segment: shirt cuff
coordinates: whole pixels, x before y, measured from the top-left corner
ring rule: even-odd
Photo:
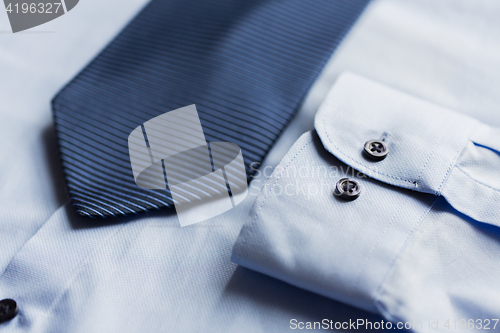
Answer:
[[[403,249],[439,196],[443,196],[457,211],[477,221],[498,226],[500,219],[500,177],[497,172],[500,161],[500,131],[469,117],[432,104],[352,74],[343,74],[328,95],[316,116],[315,124],[316,132],[305,133],[294,145],[277,167],[262,189],[233,249],[232,261],[241,265],[325,296],[377,313],[376,303],[378,292]],[[346,201],[334,194],[336,185],[341,178],[357,179],[361,189],[360,196],[353,201]],[[373,161],[363,154],[365,143],[371,140],[383,141],[389,152],[383,160]]]

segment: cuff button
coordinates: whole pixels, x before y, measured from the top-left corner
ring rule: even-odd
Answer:
[[[380,161],[384,159],[387,155],[389,151],[387,144],[383,141],[379,140],[371,140],[366,142],[364,146],[364,150],[365,156],[372,160],[376,161]]]
[[[353,200],[359,197],[359,196],[361,192],[361,187],[358,181],[348,178],[342,178],[337,182],[334,193],[337,196],[345,200]]]
[[[5,299],[0,301],[0,323],[13,319],[18,313],[18,308],[17,304],[14,300],[10,299]]]

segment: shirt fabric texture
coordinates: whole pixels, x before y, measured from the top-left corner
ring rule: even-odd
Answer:
[[[498,203],[500,191],[498,172],[500,167],[499,130],[462,114],[440,107],[351,74],[341,76],[316,114],[315,131],[304,134],[282,160],[258,197],[235,245],[232,259],[237,263],[331,298],[384,315],[388,320],[424,323],[420,331],[426,331],[429,320],[449,321],[470,318],[477,320],[494,319],[500,310],[497,290],[499,235],[500,213]],[[334,195],[334,185],[343,177],[358,179],[362,190],[358,199],[348,202]],[[362,155],[364,142],[383,137],[390,151],[384,161],[372,162]]]
[[[0,331],[11,332],[271,332],[297,331],[290,328],[290,319],[306,322],[327,319],[340,322],[363,318],[375,322],[381,317],[317,294],[331,288],[331,283],[318,286],[314,293],[281,281],[296,283],[295,275],[278,279],[236,265],[230,260],[233,247],[260,188],[281,159],[303,133],[314,129],[313,119],[328,92],[341,73],[349,71],[431,103],[469,116],[492,127],[500,127],[499,105],[500,49],[500,6],[497,0],[376,0],[372,2],[327,64],[307,95],[299,112],[278,140],[261,166],[261,174],[251,182],[248,200],[231,210],[202,224],[180,229],[175,214],[151,213],[128,218],[117,223],[96,224],[77,215],[68,203],[49,103],[55,94],[91,61],[145,5],[147,1],[82,1],[67,15],[25,32],[11,34],[6,13],[0,10],[0,97],[0,137],[2,158],[0,162],[0,299],[14,298],[19,306],[19,314],[11,321],[0,324]],[[360,306],[398,318],[419,317],[444,307],[443,315],[458,313],[473,315],[472,308],[486,310],[481,316],[489,316],[499,297],[493,291],[475,307],[469,303],[475,293],[486,294],[485,290],[494,291],[498,282],[490,280],[495,256],[484,256],[499,247],[497,227],[458,213],[441,197],[418,226],[391,273],[387,276],[377,305],[371,297],[375,282],[364,287],[353,300]],[[368,186],[398,199],[404,192],[411,204],[402,208],[411,224],[435,194],[417,192],[372,179]],[[487,152],[475,146],[462,156],[460,168],[477,175]],[[458,288],[471,292],[458,294],[450,304],[441,302],[424,309],[418,299],[433,299]],[[309,151],[311,158],[320,160],[317,153],[331,160],[336,158],[317,140],[319,150]],[[380,272],[363,270],[358,267],[361,279]],[[354,205],[369,196],[366,187]],[[416,266],[426,273],[412,276]],[[472,208],[482,203],[480,198],[471,201]],[[382,230],[365,223],[380,235]],[[469,289],[468,281],[474,281],[476,287]],[[405,303],[404,308],[395,303],[394,299]],[[392,205],[388,198],[382,198],[384,204]],[[454,277],[459,269],[464,276]],[[346,286],[356,289],[350,281]],[[467,269],[472,264],[477,270]]]

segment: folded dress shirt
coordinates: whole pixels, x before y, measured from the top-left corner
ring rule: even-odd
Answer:
[[[232,248],[262,184],[300,135],[312,129],[314,116],[329,90],[342,72],[350,71],[500,128],[500,56],[500,2],[496,0],[375,0],[349,33],[308,93],[297,116],[283,133],[260,168],[260,175],[250,182],[250,193],[243,204],[204,223],[180,228],[176,214],[141,214],[121,220],[108,220],[103,224],[77,215],[67,198],[54,130],[50,102],[57,92],[85,67],[128,23],[147,1],[84,0],[67,15],[29,31],[11,34],[6,12],[0,13],[0,118],[0,171],[0,299],[14,299],[19,307],[17,317],[0,324],[0,332],[68,333],[127,332],[297,332],[291,321],[314,322],[326,319],[338,322],[361,319],[379,321],[381,317],[239,266],[230,261]],[[498,302],[497,258],[499,234],[496,227],[459,215],[446,201],[440,198],[412,235],[387,278],[380,299],[394,318],[413,318],[444,313],[453,305],[454,310],[475,320],[487,317]],[[334,257],[346,256],[346,266],[323,278],[327,287],[336,284],[340,290],[339,277],[347,270],[346,282],[359,264],[353,256],[364,245],[341,228],[355,227],[350,216],[339,219],[340,210],[332,210],[317,198],[304,208],[304,202],[297,205],[296,215],[304,216],[316,209],[303,223],[307,226],[318,217],[331,213],[331,220],[321,223],[337,232],[320,234],[313,240],[299,234],[289,241],[298,249],[287,258],[291,266],[307,242],[317,242],[321,248],[315,258],[308,252],[311,267],[326,269]],[[366,177],[359,179],[346,164],[336,177],[324,179],[330,196],[337,181],[345,176],[359,180],[362,190],[359,197],[347,205],[355,205],[369,197]],[[385,226],[372,217],[397,204],[381,194],[371,211],[366,211],[366,225],[381,233]],[[476,177],[483,164],[471,165],[476,154],[496,156],[476,145],[470,157],[459,161]],[[321,156],[337,161],[318,138],[316,143]],[[371,179],[374,184],[407,193],[418,193]],[[360,275],[373,274],[372,263],[368,260]],[[384,161],[389,161],[395,148],[388,136],[389,153]],[[336,251],[328,251],[334,241],[343,242]],[[482,204],[483,197],[470,200],[472,207]],[[302,276],[325,271],[312,269],[301,272]],[[486,309],[477,319],[472,308]],[[495,174],[485,183],[494,186]],[[264,253],[262,246],[256,246],[253,251]],[[414,217],[408,214],[403,221],[411,222]],[[434,194],[420,194],[432,201]],[[447,332],[475,332],[451,329]],[[355,147],[357,155],[364,147]],[[366,231],[357,236],[367,238]],[[265,251],[269,259],[275,254]],[[391,226],[386,232],[395,233]]]
[[[489,126],[470,117],[433,104],[352,74],[343,74],[326,97],[315,118],[315,132],[308,132],[299,139],[279,164],[257,198],[233,250],[234,262],[328,297],[383,315],[388,319],[423,323],[414,330],[426,330],[429,322],[438,320],[443,324],[471,318],[485,322],[497,319],[500,312],[499,290],[500,258],[500,129]],[[345,178],[353,179],[360,196],[348,201],[336,195],[336,183]],[[382,141],[388,153],[384,159],[373,161],[364,152],[365,142]]]

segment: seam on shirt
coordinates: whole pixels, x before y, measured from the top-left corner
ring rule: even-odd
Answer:
[[[329,141],[332,145],[337,150],[339,154],[343,155],[359,166],[364,167],[371,171],[394,179],[398,179],[407,182],[411,183],[415,189],[418,188],[418,182],[420,179],[431,158],[434,154],[436,149],[439,145],[445,135],[445,131],[441,134],[440,138],[434,146],[433,150],[428,156],[416,180],[412,181],[399,177],[386,174],[372,169],[368,166],[360,163],[355,159],[349,155],[342,152],[340,148],[333,142],[326,127],[326,120],[324,117],[320,124],[327,137]],[[448,178],[450,174],[453,167],[455,166],[458,159],[462,154],[466,147],[466,146],[457,150],[457,154],[450,164],[438,188],[435,193],[435,195],[440,195],[441,190],[444,184]]]
[[[394,221],[399,214],[410,198],[409,195],[405,195],[405,200],[399,207],[392,217],[382,233],[374,245],[369,252],[365,257],[361,266],[358,274],[356,278],[356,285],[358,285],[365,268],[367,264],[369,259],[378,247],[383,238],[386,233],[391,227]]]
[[[98,246],[83,260],[78,265],[75,270],[74,274],[70,277],[60,292],[54,299],[49,306],[46,312],[46,316],[44,322],[41,323],[41,325],[45,325],[46,321],[51,317],[54,309],[60,302],[71,286],[82,271],[86,267],[90,264],[92,259],[99,254],[101,249],[112,241],[129,223],[123,223],[117,230]]]
[[[249,230],[255,223],[260,213],[264,206],[268,202],[268,198],[272,192],[272,191],[278,182],[284,174],[291,164],[299,155],[304,149],[306,147],[313,142],[314,138],[312,136],[308,142],[303,145],[300,149],[290,160],[287,165],[283,169],[280,175],[276,178],[272,179],[274,182],[273,186],[272,186],[262,198],[262,202],[259,208],[255,212],[253,217],[245,229],[242,234],[242,244],[247,246],[248,242],[248,234],[247,230]],[[309,135],[312,135],[311,131]]]
[[[401,247],[392,261],[383,279],[374,296],[374,306],[383,314],[389,317],[393,317],[388,311],[382,303],[380,299],[383,292],[383,288],[389,277],[395,267],[398,260],[408,246],[412,237],[419,228],[425,218],[429,213],[435,205],[439,199],[439,197],[436,197],[429,206],[420,217],[415,224],[408,235],[402,247]]]
[[[470,179],[476,183],[483,186],[488,188],[497,192],[500,192],[500,189],[495,188],[491,186],[481,182],[482,181],[479,181],[474,178],[459,166],[458,165],[455,167]]]
[[[40,226],[30,238],[24,242],[24,243],[12,257],[8,264],[6,265],[4,270],[0,275],[0,279],[2,279],[5,273],[19,254],[32,239],[38,235],[38,234],[47,223],[52,219],[54,215],[58,213],[60,209],[66,206],[71,200],[72,199],[67,199],[64,203],[55,210]]]
[[[446,133],[444,130],[439,139],[440,140],[437,140],[431,152],[428,156],[415,182],[418,183],[418,182],[422,176],[424,171],[435,152],[438,146],[439,146],[443,139]],[[446,174],[444,178],[445,180],[446,178]],[[439,193],[439,188],[437,192]],[[452,160],[452,164],[453,166],[453,162]]]
[[[350,160],[355,164],[362,167],[366,167],[369,170],[375,173],[391,178],[401,180],[407,182],[411,184],[416,188],[418,185],[415,181],[413,181],[403,178],[386,174],[385,173],[374,170],[366,165],[360,163],[355,159],[349,155],[342,152],[338,146],[334,143],[333,142],[331,137],[326,129],[326,119],[323,119],[322,123],[321,124],[322,128],[327,136],[328,139],[334,148],[335,147],[338,152]]]
[[[442,180],[435,193],[435,195],[439,196],[442,188],[449,176],[458,159],[462,154],[466,147],[466,143],[463,148],[459,148],[455,155],[448,167],[446,172]],[[428,157],[416,181],[418,182],[420,179],[422,175],[424,170],[428,164],[431,158],[434,154],[437,148],[445,136],[446,132],[445,134],[444,130],[440,137],[433,149],[431,153]]]
[[[467,146],[467,142],[463,148],[459,149],[456,153],[455,157],[452,161],[448,168],[444,178],[443,179],[437,190],[436,195],[440,195],[440,193],[444,185],[448,179],[454,167],[458,167],[457,162],[463,155],[466,150]]]

